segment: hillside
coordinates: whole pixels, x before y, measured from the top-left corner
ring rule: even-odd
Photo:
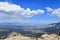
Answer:
[[[60,33],[60,22],[56,23],[53,23],[45,26],[43,27],[46,27],[41,29],[48,33],[50,34],[53,33],[57,34]]]
[[[59,36],[55,34],[49,34],[51,35],[45,34],[41,35],[41,37],[40,38],[30,37],[24,36],[18,33],[14,32],[13,32],[4,40],[60,40],[60,36]]]

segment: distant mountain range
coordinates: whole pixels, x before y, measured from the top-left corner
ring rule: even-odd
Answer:
[[[42,27],[40,26],[40,27],[37,27],[37,26],[31,26],[29,25],[28,27],[27,25],[15,25],[15,24],[12,24],[10,25],[10,24],[2,24],[0,23],[0,38],[2,38],[2,37],[4,38],[7,37],[7,35],[9,35],[11,32],[17,32],[23,35],[27,35],[28,36],[40,37],[42,34],[45,34],[48,33],[48,34],[52,34],[52,33],[58,34],[60,32],[60,22],[57,23],[52,23],[52,24],[45,25],[43,26]],[[34,27],[36,27],[35,29]],[[6,36],[4,37],[4,36]]]
[[[45,32],[50,33],[59,33],[60,31],[60,22],[56,23],[54,23],[44,26],[44,28],[42,28]]]

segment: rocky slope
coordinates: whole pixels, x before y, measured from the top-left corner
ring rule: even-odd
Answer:
[[[21,35],[21,34],[14,32],[13,32],[4,40],[35,40],[35,38],[33,38]]]
[[[30,37],[24,36],[15,32],[13,32],[4,40],[60,40],[60,36],[59,36],[55,34],[49,34],[51,35],[45,34],[43,35],[39,38]]]

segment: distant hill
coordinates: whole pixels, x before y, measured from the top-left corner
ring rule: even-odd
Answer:
[[[54,23],[44,26],[45,27],[41,29],[48,33],[59,33],[60,31],[60,22],[56,23]]]

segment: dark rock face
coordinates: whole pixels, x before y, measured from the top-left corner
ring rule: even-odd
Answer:
[[[60,32],[58,34],[60,37]]]

